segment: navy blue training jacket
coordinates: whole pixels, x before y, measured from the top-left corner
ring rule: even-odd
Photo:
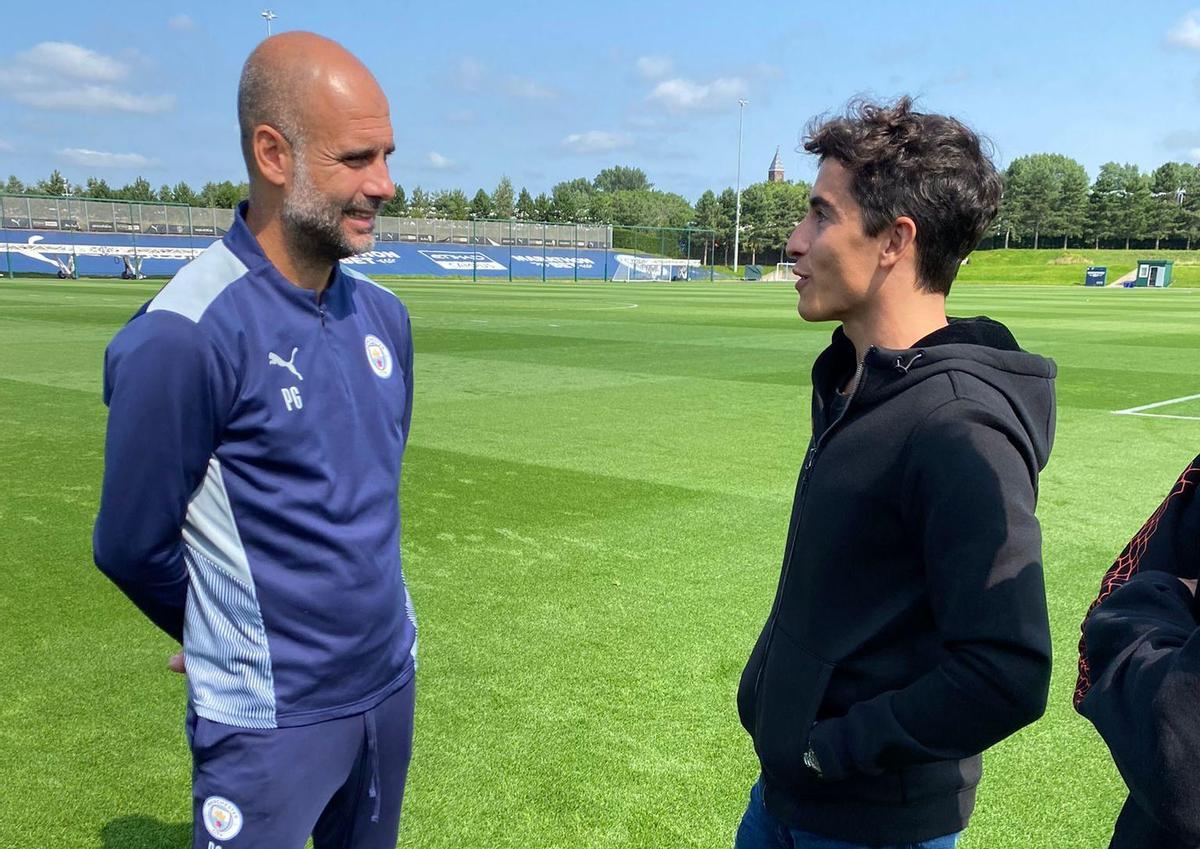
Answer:
[[[101,503],[94,533],[94,560],[156,625],[184,644],[190,701],[197,714],[213,721],[254,728],[300,725],[365,711],[408,682],[415,664],[416,623],[401,571],[398,487],[413,398],[411,327],[406,308],[392,293],[340,265],[321,295],[293,285],[272,265],[245,224],[243,203],[228,234],[183,268],[111,341],[104,360],[104,399],[109,409]]]

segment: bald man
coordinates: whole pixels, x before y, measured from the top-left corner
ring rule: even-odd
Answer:
[[[394,191],[385,161],[394,147],[387,100],[371,73],[341,46],[310,33],[287,33],[264,41],[245,62],[237,107],[251,190],[228,233],[185,267],[118,332],[106,351],[104,397],[109,410],[103,489],[93,540],[96,564],[156,625],[183,645],[188,684],[187,734],[193,755],[194,845],[200,849],[302,849],[310,833],[318,849],[395,847],[412,735],[416,624],[401,571],[398,488],[413,399],[411,330],[406,308],[390,293],[338,262],[372,247],[375,213]]]

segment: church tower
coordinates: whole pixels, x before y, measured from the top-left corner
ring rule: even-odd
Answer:
[[[769,169],[768,176],[768,181],[772,183],[781,183],[785,181],[783,164],[781,160],[779,147],[777,147],[776,153]]]

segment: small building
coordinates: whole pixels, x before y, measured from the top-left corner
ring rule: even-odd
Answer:
[[[772,183],[781,183],[785,181],[784,169],[782,163],[780,155],[780,149],[777,145],[777,150],[768,172],[768,181]]]
[[[1146,287],[1165,288],[1171,284],[1173,273],[1173,261],[1167,260],[1144,259],[1137,262],[1137,275],[1133,282],[1134,287]]]

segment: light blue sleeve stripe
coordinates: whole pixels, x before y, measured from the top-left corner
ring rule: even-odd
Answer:
[[[241,541],[222,477],[220,464],[214,456],[210,461],[207,477],[191,499],[183,530],[185,557],[189,570],[189,586],[184,629],[184,644],[191,701],[196,714],[214,721],[250,728],[276,728],[276,704],[271,661],[265,627],[246,553]]]

